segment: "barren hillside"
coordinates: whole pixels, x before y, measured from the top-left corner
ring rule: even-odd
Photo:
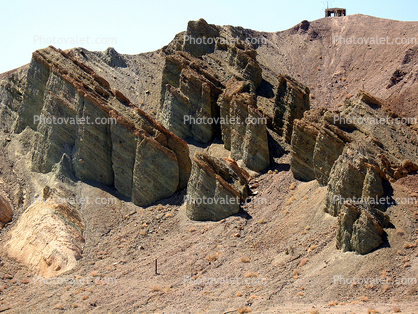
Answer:
[[[65,51],[51,47],[34,52],[31,64],[0,75],[0,276],[0,312],[11,313],[340,313],[418,313],[418,131],[416,123],[399,125],[336,122],[333,117],[379,119],[392,122],[399,117],[417,117],[418,44],[345,44],[333,42],[334,38],[415,38],[418,22],[402,22],[361,15],[304,21],[289,30],[266,34],[238,27],[210,25],[203,20],[189,22],[187,29],[158,51],[135,55],[118,54],[112,47],[103,52],[91,52],[79,47]],[[184,35],[264,39],[258,46],[239,43],[195,47],[184,42]],[[195,125],[182,122],[184,117],[220,119],[229,116],[264,120],[268,123]],[[63,121],[94,118],[117,122],[107,124],[35,123],[35,119],[44,120],[60,117]],[[212,199],[234,197],[242,203],[222,206],[191,203],[190,197]],[[334,201],[339,198],[385,198],[385,205]]]

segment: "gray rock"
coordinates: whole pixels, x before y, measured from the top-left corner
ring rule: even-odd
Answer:
[[[364,204],[358,204],[354,205],[347,202],[342,208],[338,216],[337,243],[337,248],[341,249],[344,251],[354,251],[360,254],[367,254],[380,246],[383,242],[382,238],[384,233],[383,227],[387,226],[389,222],[389,218],[383,213],[377,210],[371,210],[370,207]]]
[[[278,75],[278,81],[279,81],[274,102],[273,116],[273,129],[280,135],[281,135],[285,142],[290,143],[293,129],[293,121],[296,119],[301,119],[304,112],[310,109],[309,96],[310,92],[309,88],[296,81],[296,80],[286,75]]]
[[[240,208],[240,202],[244,201],[248,195],[248,184],[250,177],[246,171],[239,167],[232,159],[226,158],[221,159],[202,154],[197,152],[194,157],[191,175],[187,189],[186,202],[186,214],[189,219],[203,221],[207,220],[218,221],[239,212]]]
[[[242,160],[245,166],[254,171],[261,172],[270,165],[269,150],[266,124],[263,120],[264,116],[256,107],[256,99],[255,95],[252,91],[254,88],[251,82],[238,81],[235,79],[231,79],[222,95],[219,97],[218,104],[220,108],[220,118],[225,122],[221,124],[222,136],[225,148],[231,151],[230,157],[236,160]]]
[[[169,197],[176,191],[186,187],[191,168],[191,163],[187,144],[129,101],[120,91],[111,89],[109,83],[90,68],[76,59],[70,54],[51,47],[35,52],[28,72],[27,83],[21,106],[18,111],[18,122],[15,133],[28,127],[36,131],[41,139],[32,141],[32,171],[47,173],[53,170],[86,181],[93,181],[114,187],[122,194],[133,199],[137,205],[147,206],[163,198]],[[44,123],[55,118],[62,122]],[[151,148],[146,154],[143,150],[144,146]],[[58,171],[56,164],[66,167]],[[41,122],[33,120],[35,116],[40,118]],[[148,182],[150,177],[155,178],[153,182]],[[109,50],[110,55],[115,54]]]

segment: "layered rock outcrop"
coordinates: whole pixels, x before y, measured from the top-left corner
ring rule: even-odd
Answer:
[[[219,96],[225,87],[228,80],[235,77],[242,81],[246,80],[252,82],[256,90],[261,83],[262,78],[261,69],[256,60],[256,51],[242,41],[237,40],[231,43],[230,39],[221,36],[216,26],[207,24],[203,19],[196,22],[190,22],[186,34],[170,45],[165,50],[167,54],[165,66],[163,71],[160,120],[166,128],[183,138],[193,138],[199,142],[206,143],[213,139],[214,135],[219,129],[219,108],[216,104]],[[205,38],[210,38],[214,45],[206,44],[199,44]]]
[[[82,256],[85,241],[83,236],[84,226],[81,216],[76,205],[71,201],[72,195],[68,191],[60,189],[45,187],[43,195],[36,200],[20,217],[16,225],[12,228],[8,234],[9,239],[5,244],[4,248],[8,255],[16,259],[31,268],[39,275],[45,277],[50,277],[59,275],[75,267],[77,262]]]
[[[172,55],[167,56],[165,67],[163,71],[162,102],[162,107],[160,113],[160,121],[166,128],[182,138],[193,138],[200,142],[204,143],[209,142],[213,138],[216,126],[212,119],[219,115],[216,105],[217,98],[221,92],[222,85],[216,78],[214,73],[208,69],[205,62],[194,57],[187,52],[176,52]]]
[[[55,164],[59,162],[64,154],[70,157],[72,170],[79,180],[94,181],[115,187],[120,193],[131,198],[136,205],[147,206],[161,199],[171,196],[175,191],[186,187],[191,168],[191,163],[187,144],[129,101],[120,91],[111,89],[109,83],[91,69],[64,51],[51,47],[35,52],[28,72],[26,88],[23,95],[22,104],[18,112],[19,116],[16,132],[21,132],[27,126],[38,132],[42,139],[33,143],[32,166],[33,171],[45,173],[50,172]]]
[[[380,246],[383,242],[382,238],[384,234],[384,227],[387,227],[389,223],[389,216],[378,210],[374,210],[365,204],[357,204],[345,203],[340,212],[338,219],[338,225],[336,238],[337,240],[337,247],[343,251],[355,251],[361,254],[367,254]]]
[[[273,114],[273,121],[272,125],[274,130],[281,136],[285,142],[289,143],[291,142],[293,127],[293,121],[296,119],[301,119],[304,112],[310,109],[309,96],[310,92],[309,88],[296,81],[296,80],[286,75],[278,75],[278,84],[276,94],[274,101]]]
[[[384,210],[393,204],[385,199],[384,181],[392,182],[417,170],[418,156],[418,142],[416,134],[408,125],[397,122],[396,117],[382,107],[383,101],[379,100],[364,92],[360,92],[356,97],[346,100],[341,111],[332,113],[324,110],[314,110],[306,113],[303,119],[295,121],[291,144],[292,157],[291,162],[291,169],[296,179],[308,181],[317,179],[320,184],[328,187],[325,202],[325,211],[334,216],[340,217],[339,234],[350,234],[340,241],[338,246],[364,254],[373,249],[381,239],[383,224],[378,228],[369,226],[373,218],[381,214],[380,210]],[[352,232],[341,229],[353,224],[360,216],[358,235],[353,235],[357,244],[347,244]],[[372,210],[367,212],[367,219],[360,215],[364,210],[345,206],[347,200],[367,206],[372,206]],[[366,239],[368,234],[377,239],[368,247],[359,245],[359,234]]]
[[[26,80],[28,69],[28,65],[25,66],[5,74],[0,75],[0,129],[7,130],[7,132],[11,131],[14,127],[15,124],[18,119],[17,111],[18,111],[21,105],[26,84]]]
[[[270,160],[267,125],[278,134],[283,140],[289,142],[293,126],[293,120],[302,117],[304,111],[309,109],[309,89],[288,76],[280,75],[273,81],[278,83],[273,87],[273,104],[258,108],[257,103],[259,98],[266,104],[265,89],[272,84],[263,80],[262,70],[256,59],[257,54],[252,45],[245,41],[244,33],[229,32],[217,26],[207,24],[204,20],[189,23],[186,33],[178,36],[164,50],[167,55],[162,81],[161,109],[159,119],[165,127],[182,138],[192,138],[203,143],[211,141],[216,134],[221,133],[226,149],[231,150],[230,157],[236,160],[242,160],[244,166],[259,172],[268,167]],[[213,44],[200,44],[209,40]],[[230,123],[231,119],[241,122]],[[274,153],[284,150],[275,149]]]
[[[218,103],[220,110],[222,137],[226,149],[230,150],[230,157],[235,160],[242,160],[244,165],[252,170],[260,172],[269,166],[270,162],[266,123],[262,113],[256,108],[256,96],[254,92],[254,85],[249,81],[238,81],[233,77],[227,84],[226,89],[219,98]]]
[[[190,178],[187,189],[186,204],[186,214],[189,219],[203,221],[207,220],[218,221],[239,212],[241,203],[248,197],[248,184],[250,177],[246,171],[238,166],[234,160],[227,158],[218,158],[200,153],[196,153],[193,159],[193,164]]]

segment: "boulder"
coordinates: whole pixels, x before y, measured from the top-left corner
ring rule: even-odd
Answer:
[[[227,158],[218,158],[197,152],[194,157],[190,179],[187,189],[186,202],[186,214],[189,219],[194,220],[203,221],[207,220],[216,221],[223,219],[239,212],[241,203],[248,197],[248,184],[250,177],[246,171],[238,166],[234,160]]]
[[[346,251],[354,251],[360,254],[366,254],[378,248],[383,242],[384,229],[389,223],[389,219],[387,215],[378,210],[373,210],[366,204],[357,204],[345,203],[338,216],[338,225],[336,238],[337,240],[337,247],[345,252]]]

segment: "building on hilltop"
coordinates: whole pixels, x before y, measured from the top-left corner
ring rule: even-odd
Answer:
[[[326,9],[325,10],[325,17],[330,17],[334,16],[337,17],[346,16],[346,9],[342,8],[328,8]]]

